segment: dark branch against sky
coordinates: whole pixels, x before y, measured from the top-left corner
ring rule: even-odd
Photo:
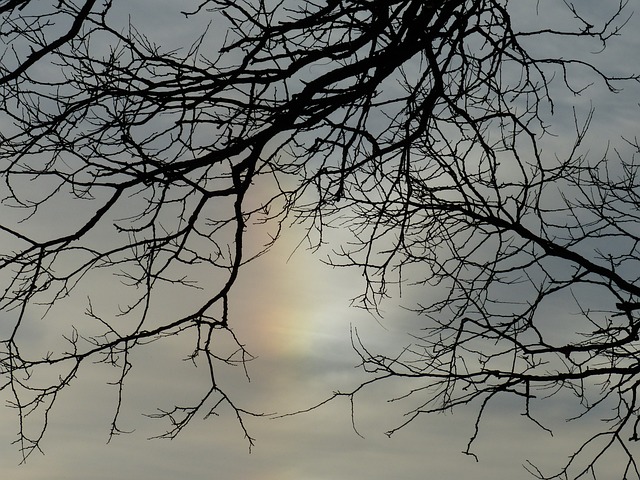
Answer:
[[[420,427],[429,415],[454,413],[455,425],[463,429],[458,449],[480,460],[486,419],[521,418],[536,435],[536,446],[517,453],[534,476],[638,475],[633,450],[637,439],[638,243],[636,62],[631,62],[637,46],[632,5],[530,3],[487,0],[412,1],[245,2],[207,1],[176,7],[170,2],[32,2],[0,1],[2,43],[0,125],[2,320],[2,390],[16,446],[26,460],[66,430],[54,423],[91,397],[98,417],[112,447],[137,435],[131,411],[144,412],[161,427],[147,436],[184,439],[185,459],[210,442],[230,453],[229,430],[250,447],[265,421],[279,442],[267,451],[297,452],[284,469],[266,456],[257,460],[276,478],[323,478],[337,471],[355,479],[349,458],[319,466],[317,449],[339,458],[333,434],[309,420],[336,414],[350,451],[395,449],[357,435],[380,427],[411,452],[396,473],[387,471],[391,456],[359,464],[361,478],[422,477],[426,468],[420,446],[435,437]],[[572,417],[567,454],[549,461],[545,443],[559,420]],[[442,468],[432,455],[428,468],[451,472],[472,468],[477,477],[505,476],[492,467],[460,466],[447,455]],[[227,478],[251,478],[241,460],[233,460]],[[311,449],[292,444],[291,438],[310,441]],[[212,465],[232,457],[224,452]],[[442,445],[450,436],[439,430]]]

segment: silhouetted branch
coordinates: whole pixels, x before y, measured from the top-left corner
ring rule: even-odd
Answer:
[[[0,175],[3,181],[0,234],[2,238],[0,308],[11,326],[0,347],[1,386],[20,418],[19,446],[25,458],[39,448],[57,395],[93,362],[111,366],[117,392],[110,436],[125,432],[119,421],[135,353],[178,337],[192,343],[187,361],[209,372],[199,398],[151,414],[170,425],[160,437],[174,438],[198,415],[213,416],[222,407],[231,407],[250,445],[254,444],[243,419],[251,415],[220,381],[219,369],[241,366],[246,377],[250,355],[234,332],[230,295],[245,263],[266,253],[290,223],[300,223],[309,230],[305,240],[313,250],[328,242],[327,230],[339,224],[342,234],[328,263],[358,269],[364,280],[363,294],[353,302],[376,313],[393,285],[425,286],[424,301],[413,308],[425,327],[400,353],[385,355],[370,350],[354,331],[353,343],[371,380],[348,392],[334,393],[351,401],[371,384],[398,378],[421,384],[395,400],[418,399],[399,429],[422,415],[473,405],[478,412],[466,454],[470,452],[488,405],[504,395],[523,402],[523,415],[549,432],[530,406],[565,391],[577,398],[577,418],[610,401],[617,405],[608,428],[583,442],[560,475],[582,461],[579,476],[592,472],[607,450],[618,448],[628,459],[624,474],[638,473],[627,439],[637,440],[638,317],[640,290],[638,273],[638,165],[634,158],[609,154],[595,162],[581,153],[594,112],[580,122],[575,111],[573,148],[564,158],[542,152],[557,92],[586,96],[593,83],[615,92],[638,75],[610,74],[580,55],[537,56],[534,42],[576,39],[605,48],[629,20],[623,1],[596,25],[567,3],[573,22],[564,29],[548,28],[543,14],[522,27],[509,2],[495,0],[282,2],[206,0],[176,15],[194,29],[191,45],[157,45],[134,20],[117,13],[110,0],[43,2],[1,1],[0,113]],[[47,317],[63,341],[44,348],[28,339],[36,318]],[[547,313],[556,300],[572,297],[580,313],[554,309],[558,326],[571,321],[572,335],[560,338]],[[68,301],[89,296],[87,309],[81,313],[64,310]],[[583,461],[590,446],[606,438],[601,452]],[[105,292],[118,292],[117,305],[103,299]],[[169,305],[168,295],[182,300]]]

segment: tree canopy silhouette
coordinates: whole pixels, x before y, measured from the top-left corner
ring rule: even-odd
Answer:
[[[328,230],[340,225],[344,242],[333,246],[330,264],[358,269],[365,281],[357,305],[374,312],[396,283],[425,287],[424,303],[413,307],[424,323],[423,334],[396,356],[371,351],[355,331],[353,341],[372,380],[354,391],[335,394],[352,398],[371,383],[407,377],[407,397],[418,399],[405,424],[424,413],[447,411],[461,405],[477,405],[478,423],[488,404],[504,394],[521,399],[525,416],[540,424],[529,407],[543,396],[573,393],[578,417],[614,402],[606,426],[577,449],[560,475],[590,475],[606,450],[617,448],[625,454],[625,476],[639,476],[630,443],[638,439],[640,367],[637,357],[640,301],[637,161],[620,154],[591,159],[581,150],[593,113],[576,117],[569,155],[552,155],[541,145],[549,135],[557,95],[588,95],[591,82],[615,91],[637,78],[633,73],[611,74],[581,54],[606,45],[627,22],[626,2],[615,5],[607,18],[588,19],[567,2],[570,22],[560,27],[546,25],[544,13],[526,22],[516,18],[521,4],[504,0],[329,0],[325,1],[205,0],[175,13],[199,33],[185,45],[162,44],[162,36],[146,33],[127,12],[136,2],[1,0],[0,129],[2,315],[5,326],[0,350],[1,386],[20,418],[19,446],[25,457],[40,446],[54,402],[85,366],[97,362],[114,366],[119,392],[110,434],[118,434],[122,392],[136,352],[179,336],[193,341],[192,362],[208,366],[210,383],[197,403],[157,413],[172,425],[162,436],[175,437],[195,416],[231,406],[241,425],[248,412],[228,395],[216,374],[219,365],[244,365],[251,357],[233,331],[233,308],[228,297],[245,263],[267,252],[291,222],[304,225],[310,249],[324,245]],[[25,339],[41,316],[58,327],[66,342],[40,349]],[[119,281],[117,310],[100,296],[104,277]],[[166,303],[187,293],[193,301],[168,318]],[[87,298],[84,313],[64,310],[78,298]],[[575,297],[572,307],[555,308],[565,294]],[[579,46],[575,57],[562,51],[567,44]],[[541,44],[557,47],[551,57]],[[535,476],[545,477],[535,466],[528,467]]]

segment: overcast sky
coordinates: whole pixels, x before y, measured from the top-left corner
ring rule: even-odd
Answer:
[[[15,411],[0,407],[0,470],[5,478],[16,480],[96,479],[133,478],[140,480],[207,479],[251,480],[406,479],[530,479],[522,465],[529,459],[550,469],[559,466],[584,437],[588,423],[564,424],[564,419],[572,415],[562,397],[550,399],[544,417],[560,427],[554,437],[522,418],[520,404],[497,402],[487,411],[474,449],[479,461],[461,454],[473,432],[474,410],[461,409],[450,415],[420,418],[388,439],[383,433],[402,422],[403,406],[386,402],[394,396],[394,385],[371,389],[356,399],[354,418],[362,439],[352,429],[349,403],[338,400],[310,413],[282,418],[249,418],[245,424],[257,443],[251,452],[232,413],[194,422],[175,440],[145,440],[162,432],[162,426],[142,415],[191,397],[207,385],[200,372],[179,361],[189,353],[189,346],[177,343],[154,350],[152,346],[137,362],[126,392],[122,426],[135,431],[106,443],[117,392],[98,367],[80,376],[56,404],[43,445],[44,455],[34,453],[23,466],[13,441],[18,428]],[[417,332],[420,320],[397,305],[412,303],[411,291],[401,299],[393,298],[383,305],[384,318],[377,319],[348,305],[364,286],[357,272],[330,269],[319,261],[329,250],[313,253],[300,249],[289,258],[304,233],[292,228],[270,253],[244,268],[231,300],[233,328],[257,359],[249,363],[250,383],[238,372],[225,379],[239,406],[255,411],[285,413],[307,408],[339,390],[355,386],[366,377],[355,367],[359,360],[350,344],[350,331],[355,327],[368,345],[391,352],[410,342],[407,332]],[[591,96],[558,99],[557,132],[571,132],[571,124],[562,124],[574,103],[584,108],[592,98],[597,113],[592,128],[592,153],[596,157],[604,151],[606,141],[636,136],[639,90],[632,86],[614,98],[606,95],[604,89],[596,85]],[[130,1],[133,17],[161,43],[164,35],[174,43],[188,35],[189,23],[174,13],[183,7],[180,1]],[[638,64],[640,45],[640,12],[598,61],[612,69]],[[549,139],[549,150],[570,149],[572,139],[561,135]],[[551,44],[536,46],[562,56],[565,45]],[[43,322],[38,341],[46,343],[48,323]],[[540,1],[540,16],[545,20],[547,2]],[[608,2],[579,2],[586,8]],[[629,10],[638,9],[640,0],[631,0]]]

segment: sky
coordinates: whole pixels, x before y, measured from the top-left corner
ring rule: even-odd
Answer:
[[[313,411],[293,416],[246,418],[246,427],[256,442],[251,450],[231,412],[207,419],[196,419],[174,440],[146,440],[163,432],[161,424],[142,415],[196,396],[206,384],[203,373],[181,361],[189,352],[189,346],[178,341],[156,348],[152,346],[139,356],[126,389],[121,425],[134,432],[114,437],[107,443],[110,420],[115,406],[116,390],[108,382],[107,372],[96,366],[78,377],[55,406],[43,444],[43,454],[35,452],[24,465],[13,441],[18,427],[14,411],[0,407],[0,472],[12,480],[57,480],[135,478],[140,480],[199,479],[257,480],[428,479],[472,478],[480,480],[501,478],[518,479],[531,478],[523,467],[528,459],[551,470],[560,466],[593,426],[587,422],[566,424],[565,419],[571,415],[569,398],[553,397],[541,412],[549,424],[561,427],[551,436],[522,417],[521,404],[499,399],[485,414],[473,451],[479,460],[462,454],[474,430],[475,410],[462,408],[449,415],[423,416],[389,438],[383,433],[403,422],[405,407],[388,401],[407,387],[392,383],[372,388],[356,398],[353,416],[357,433],[353,430],[350,403],[342,398]],[[243,269],[231,299],[233,328],[256,359],[248,363],[249,381],[238,371],[225,376],[226,388],[242,407],[255,411],[284,414],[304,410],[330,396],[334,391],[352,388],[368,378],[357,366],[359,358],[352,348],[350,334],[355,328],[368,346],[395,352],[409,342],[408,334],[419,330],[421,320],[401,305],[412,305],[424,292],[408,290],[402,298],[396,294],[382,305],[382,319],[350,306],[350,301],[364,287],[359,272],[331,268],[320,261],[330,249],[313,252],[296,247],[305,233],[298,225],[288,229],[272,250]],[[570,149],[571,109],[576,104],[579,112],[595,105],[591,154],[602,155],[608,138],[617,143],[621,136],[636,136],[638,86],[630,86],[614,98],[597,85],[583,98],[557,98],[557,136],[547,139],[548,149],[561,152]],[[127,1],[134,20],[162,40],[179,43],[188,34],[188,22],[174,21],[173,12],[183,8],[180,1]],[[640,46],[640,13],[632,18],[621,36],[597,61],[614,70],[635,62]],[[34,343],[45,345],[54,333],[44,321],[41,330],[32,333]],[[542,44],[534,47],[561,55],[560,49],[576,48],[572,45]],[[582,8],[598,16],[603,2],[584,1]],[[69,313],[84,309],[86,298],[77,298],[77,304],[68,304]],[[533,14],[529,9],[519,1],[513,8],[524,16]],[[106,291],[100,296],[103,302],[112,301],[117,293]],[[629,10],[638,10],[640,0],[631,0]],[[613,455],[609,461],[613,473],[619,459]],[[541,17],[550,2],[540,1]],[[178,296],[167,301],[177,303],[189,300]],[[552,17],[562,26],[564,15]]]

